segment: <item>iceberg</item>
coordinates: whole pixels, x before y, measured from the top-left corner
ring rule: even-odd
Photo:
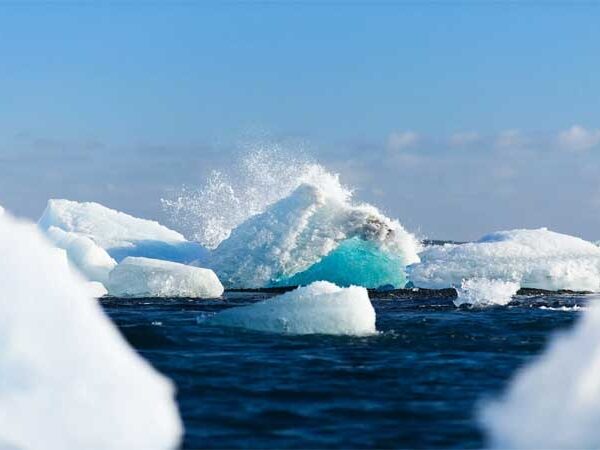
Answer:
[[[375,334],[376,315],[365,288],[354,286],[342,288],[328,282],[320,281],[273,298],[268,299],[248,306],[228,309],[212,317],[208,323],[218,325],[242,328],[259,331],[294,334],[322,334],[363,336]]]
[[[600,248],[592,243],[576,237],[550,231],[545,228],[502,231],[486,235],[476,242],[463,244],[449,244],[427,247],[420,254],[421,262],[407,267],[409,279],[416,286],[426,288],[436,288],[459,287],[464,280],[475,278],[506,281],[518,283],[521,287],[551,290],[575,290],[598,291],[600,287]]]
[[[518,372],[501,398],[485,403],[480,413],[480,420],[487,434],[491,448],[545,449],[600,448],[600,376],[600,307],[593,306],[585,312],[573,330],[556,336],[544,353]]]
[[[53,244],[58,248],[65,250],[69,262],[85,276],[88,280],[106,284],[109,278],[109,274],[117,264],[115,260],[102,248],[96,244],[88,237],[72,232],[67,232],[57,227],[51,226],[46,231],[46,235]]]
[[[206,250],[200,245],[186,240],[181,234],[154,221],[137,218],[92,202],[81,203],[62,199],[51,199],[38,223],[41,229],[45,231],[56,228],[88,238],[104,250],[118,262],[128,256],[138,256],[186,263],[201,258],[206,254]]]
[[[87,282],[68,267],[64,250],[53,248],[34,225],[21,223],[4,213],[0,218],[0,283],[1,288],[0,307],[0,448],[53,449],[109,448],[118,449],[144,448],[153,449],[171,449],[178,445],[182,432],[182,424],[176,407],[173,385],[132,350],[90,295]]]
[[[215,273],[211,270],[172,262],[139,257],[126,257],[110,274],[110,278],[107,286],[110,295],[121,297],[189,297],[212,298],[220,297],[224,291],[223,287]]]
[[[336,282],[344,286],[355,284],[373,288],[388,284],[403,288],[406,282],[404,270],[406,265],[418,261],[419,242],[396,221],[385,217],[372,205],[355,205],[351,203],[351,194],[337,183],[325,187],[309,184],[302,184],[288,196],[271,205],[263,212],[250,218],[233,230],[228,238],[221,242],[211,254],[206,263],[215,270],[224,284],[229,287],[258,287],[305,284],[321,280]]]

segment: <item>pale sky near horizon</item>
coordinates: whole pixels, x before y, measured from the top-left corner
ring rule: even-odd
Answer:
[[[260,2],[26,1],[0,3],[0,204],[20,215],[37,219],[49,197],[91,200],[147,218],[162,219],[160,198],[183,185],[201,184],[210,169],[227,166],[247,142],[275,142],[294,151],[298,144],[356,189],[356,197],[376,205],[418,234],[434,238],[467,240],[501,229],[543,226],[596,241],[600,235],[600,2],[455,2],[333,1]]]

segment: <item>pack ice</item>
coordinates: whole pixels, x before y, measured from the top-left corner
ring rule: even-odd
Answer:
[[[212,270],[171,262],[139,257],[127,257],[111,271],[107,287],[111,295],[122,297],[195,297],[212,298],[221,296],[224,290],[222,284]]]
[[[0,283],[2,290],[0,302],[0,448],[38,449],[131,448],[170,449],[178,445],[183,430],[174,399],[174,390],[170,382],[156,372],[130,348],[88,293],[88,284],[67,266],[64,251],[52,247],[33,224],[25,224],[15,221],[5,212],[0,218]]]
[[[375,313],[365,288],[354,286],[342,288],[328,282],[320,281],[273,298],[247,306],[228,309],[211,318],[210,323],[225,326],[245,328],[253,330],[278,333],[301,334],[364,335],[375,334]]]
[[[308,284],[313,281],[326,280],[344,286],[353,284],[369,287],[378,287],[385,284],[405,287],[405,265],[418,261],[419,242],[397,222],[386,217],[371,205],[355,205],[351,203],[351,193],[342,188],[337,181],[327,186],[303,184],[286,197],[269,206],[264,212],[250,218],[233,230],[229,236],[210,255],[209,263],[227,287],[260,287],[278,285]]]
[[[62,199],[51,199],[38,223],[43,230],[48,230],[53,227],[88,238],[104,250],[118,262],[128,256],[137,256],[186,263],[201,258],[206,252],[203,247],[196,243],[187,241],[181,234],[154,221],[137,218],[92,202],[81,203]]]
[[[476,242],[457,245],[450,244],[428,247],[420,254],[421,262],[407,267],[409,278],[416,286],[427,288],[461,287],[463,280],[476,279],[501,281],[518,283],[522,287],[556,290],[564,289],[598,291],[600,287],[600,248],[592,243],[579,238],[550,231],[544,227],[539,229],[521,229],[496,232],[485,236]]]

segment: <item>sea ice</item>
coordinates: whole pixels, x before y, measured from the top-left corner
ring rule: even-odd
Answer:
[[[270,206],[262,213],[250,218],[233,230],[230,235],[212,252],[208,262],[217,273],[225,285],[231,287],[262,287],[272,285],[308,284],[313,281],[326,280],[345,285],[355,284],[372,287],[388,284],[403,288],[405,283],[404,267],[408,264],[418,261],[419,244],[416,238],[405,230],[398,222],[387,218],[371,205],[352,205],[350,193],[338,184],[328,184],[327,189],[304,183],[288,196]]]
[[[473,279],[463,280],[460,286],[457,290],[458,297],[453,301],[456,306],[460,306],[466,304],[479,307],[497,305],[501,306],[509,303],[520,287],[518,283],[509,281],[471,278]]]
[[[273,298],[247,306],[228,309],[211,318],[210,323],[225,326],[245,328],[260,331],[295,334],[369,335],[376,333],[375,323],[376,315],[365,288],[354,286],[342,288],[328,282],[320,281]]]
[[[187,241],[181,234],[166,227],[154,221],[137,218],[92,202],[81,203],[67,200],[58,200],[54,199],[48,201],[48,205],[38,223],[44,231],[54,227],[86,237],[108,252],[111,257],[119,261],[128,256],[138,256],[180,262],[190,262],[205,256],[206,250],[197,243]]]
[[[573,330],[556,336],[543,354],[517,373],[505,394],[497,400],[484,405],[480,418],[486,430],[492,447],[505,449],[509,448],[532,449],[550,448],[555,449],[600,448],[600,376],[600,307],[592,306],[582,317]]]
[[[420,254],[421,262],[408,267],[409,278],[415,286],[427,288],[443,288],[460,286],[463,280],[477,278],[508,281],[518,283],[522,287],[556,290],[564,289],[596,291],[600,289],[600,247],[579,238],[550,231],[545,228],[538,229],[523,229],[497,232],[485,236],[476,242],[456,245],[452,244],[427,247]]]
[[[212,298],[221,296],[224,291],[223,287],[217,276],[212,270],[165,261],[139,257],[127,257],[111,272],[109,282],[107,286],[110,295],[122,297],[193,297]]]
[[[51,226],[46,231],[46,235],[55,246],[65,250],[70,263],[80,271],[89,281],[96,281],[106,285],[109,277],[109,274],[117,264],[115,260],[102,248],[96,244],[89,237],[72,232],[67,232],[57,227]]]
[[[39,449],[77,449],[93,448],[130,449],[134,448],[171,449],[178,445],[183,430],[174,399],[173,386],[130,348],[90,295],[87,283],[68,266],[64,251],[51,246],[34,225],[18,222],[5,213],[0,218],[0,330],[0,448]]]
[[[89,295],[90,296],[94,298],[99,298],[104,296],[108,294],[108,292],[106,288],[102,283],[95,281],[91,281],[87,283],[87,291]]]

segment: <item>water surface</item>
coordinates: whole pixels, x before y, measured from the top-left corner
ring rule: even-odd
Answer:
[[[501,391],[515,370],[541,351],[554,331],[570,327],[580,314],[579,307],[592,298],[582,295],[520,296],[508,307],[473,310],[456,308],[448,298],[409,300],[374,298],[379,335],[370,337],[290,336],[215,327],[204,323],[207,317],[226,308],[247,304],[267,297],[272,294],[227,292],[222,300],[101,300],[105,309],[131,344],[160,371],[174,380],[178,389],[178,400],[185,427],[184,448],[450,448],[480,448],[486,443],[475,418],[478,402]]]

